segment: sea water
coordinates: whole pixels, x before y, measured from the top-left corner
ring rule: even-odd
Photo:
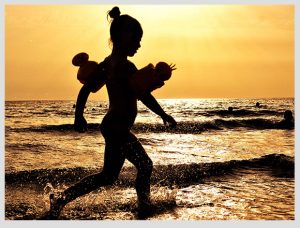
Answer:
[[[154,202],[174,202],[175,206],[165,208],[147,219],[172,220],[226,220],[230,219],[273,220],[294,220],[294,129],[281,127],[278,123],[282,120],[285,109],[294,112],[294,99],[278,99],[166,99],[158,100],[166,112],[174,117],[178,123],[176,128],[164,126],[161,118],[149,110],[140,101],[138,104],[139,112],[132,130],[144,147],[154,164],[154,168],[151,180],[151,193]],[[49,209],[49,193],[63,190],[87,175],[101,171],[103,163],[104,140],[100,132],[100,123],[108,108],[107,101],[88,101],[85,110],[85,117],[88,123],[88,130],[84,133],[78,133],[73,130],[75,101],[5,101],[5,219],[35,219]],[[126,161],[117,182],[113,186],[103,187],[75,200],[66,206],[62,212],[60,219],[137,219],[135,211],[136,205],[136,196],[134,185],[136,171],[132,164]],[[232,107],[234,112],[228,112],[228,107]],[[256,102],[261,103],[258,108]]]

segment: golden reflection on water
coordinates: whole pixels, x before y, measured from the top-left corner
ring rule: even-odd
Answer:
[[[152,185],[153,200],[176,200],[177,206],[174,210],[168,210],[155,216],[151,219],[173,220],[195,220],[262,219],[279,220],[294,219],[294,179],[274,177],[270,170],[256,170],[253,166],[251,170],[240,170],[234,174],[215,177],[194,183],[183,183],[184,186],[160,186],[159,181]],[[271,129],[266,130],[254,129],[227,128],[223,130],[212,130],[200,132],[191,131],[172,133],[168,132],[138,131],[136,134],[156,166],[170,167],[179,164],[222,162],[232,160],[247,160],[260,157],[269,154],[280,153],[294,157],[295,132],[291,131]],[[14,171],[42,169],[55,170],[59,168],[90,168],[101,169],[103,162],[104,141],[100,131],[96,130],[81,134],[70,131],[47,130],[40,126],[44,124],[64,124],[73,122],[73,115],[61,119],[61,113],[57,113],[57,119],[42,112],[43,117],[36,122],[31,123],[31,116],[23,121],[24,127],[35,125],[41,127],[42,131],[33,131],[29,130],[6,132],[6,136],[5,161],[5,171],[9,172]],[[117,186],[101,189],[78,199],[68,205],[63,213],[63,219],[136,219],[130,210],[136,206],[136,194],[134,188]],[[13,185],[6,185],[5,197],[6,217],[10,219],[17,219],[23,216],[35,216],[47,208],[48,195],[43,195],[43,186],[36,185],[28,186],[17,186]],[[198,115],[198,111],[219,109],[226,108],[223,100],[211,102],[210,99],[188,103],[184,100],[163,100],[167,106],[167,112],[174,115],[178,121],[185,119],[189,121],[215,121],[209,117]],[[153,117],[148,112],[144,112],[142,123],[163,123],[159,117]],[[100,123],[102,116],[97,116],[90,115],[90,122]],[[65,110],[72,108],[71,103],[65,106]],[[19,121],[21,114],[11,121]],[[128,161],[124,166],[132,166]],[[176,177],[180,178],[179,174],[173,173]],[[14,128],[17,122],[10,125]],[[206,106],[209,102],[213,107]],[[132,172],[133,180],[136,174]],[[66,188],[63,185],[57,188]]]
[[[278,130],[258,131],[247,131],[249,132],[235,130],[229,131],[214,131],[195,134],[150,133],[146,133],[138,134],[137,136],[154,163],[154,165],[179,164],[186,164],[195,162],[200,163],[221,161],[250,159],[273,153],[281,153],[294,157],[294,150],[290,150],[294,147],[294,132]],[[58,168],[83,167],[89,168],[102,167],[103,162],[104,142],[103,138],[99,131],[92,134],[68,134],[59,136],[56,141],[55,150],[47,150],[47,146],[52,146],[53,142],[47,134],[37,134],[35,137],[36,141],[32,150],[26,152],[26,156],[23,156],[24,152],[23,150],[17,153],[5,153],[6,170],[25,170],[49,168]],[[19,140],[26,136],[26,132]],[[41,161],[47,161],[46,163]]]

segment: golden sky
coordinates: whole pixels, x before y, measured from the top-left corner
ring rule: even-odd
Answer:
[[[228,98],[294,97],[294,7],[289,5],[204,5],[119,5],[121,13],[128,14],[136,18],[142,25],[144,32],[140,48],[135,56],[130,59],[139,69],[151,62],[154,64],[160,61],[176,64],[177,68],[172,77],[161,89],[155,91],[154,95],[158,98]],[[46,99],[75,100],[81,85],[76,76],[78,68],[71,64],[72,57],[79,52],[87,52],[90,56],[90,60],[101,61],[112,51],[109,45],[109,23],[106,18],[107,11],[111,9],[112,5],[5,5],[5,100],[27,100]],[[106,88],[99,92],[91,95],[89,99],[107,99]]]

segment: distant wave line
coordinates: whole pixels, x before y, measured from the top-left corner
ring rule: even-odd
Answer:
[[[240,128],[257,129],[294,129],[294,126],[286,126],[274,121],[258,118],[253,119],[241,119],[237,120],[233,119],[229,120],[221,119],[217,119],[208,121],[200,122],[199,121],[193,122],[178,122],[177,126],[174,128],[169,127],[162,124],[142,123],[137,123],[133,126],[132,131],[139,133],[150,132],[154,132],[158,133],[162,132],[179,133],[179,134],[184,133],[189,134],[187,133],[195,134],[210,130],[219,130]],[[58,131],[60,132],[71,131],[75,132],[73,124],[62,124],[60,125],[46,125],[36,126],[25,128],[14,128],[7,126],[5,128],[6,131],[19,132],[54,132]],[[96,123],[89,123],[88,126],[88,131],[100,131],[100,124]]]

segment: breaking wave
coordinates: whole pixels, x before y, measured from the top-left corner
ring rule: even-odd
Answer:
[[[162,165],[154,166],[153,173],[151,178],[152,184],[167,185],[177,185],[182,186],[194,183],[200,183],[207,178],[217,176],[230,174],[239,169],[249,169],[268,170],[274,175],[280,177],[294,177],[294,158],[283,154],[270,154],[261,157],[247,160],[234,160],[223,162],[201,163],[166,165]],[[78,168],[47,169],[43,169],[26,171],[16,171],[5,173],[5,182],[7,185],[20,184],[36,184],[41,186],[49,182],[54,183],[73,183],[78,181],[87,175],[101,171],[98,169],[90,169],[78,167]],[[123,186],[134,186],[135,174],[136,171],[134,167],[124,167],[116,184]]]

